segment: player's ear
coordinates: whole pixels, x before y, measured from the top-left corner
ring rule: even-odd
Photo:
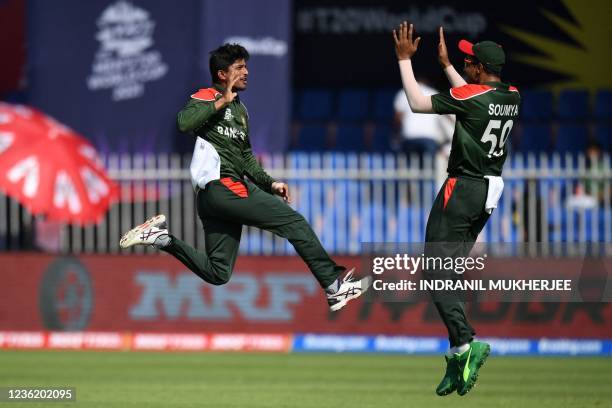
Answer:
[[[228,71],[222,70],[218,70],[217,72],[217,76],[220,81],[227,81],[228,79]]]

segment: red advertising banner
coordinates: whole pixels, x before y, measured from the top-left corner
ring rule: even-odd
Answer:
[[[292,336],[288,334],[246,334],[194,333],[188,334],[166,333],[135,333],[103,332],[0,332],[0,349],[49,349],[72,350],[109,350],[162,351],[247,351],[288,352],[291,348]]]
[[[357,300],[338,313],[329,313],[323,291],[298,257],[239,257],[234,275],[228,284],[221,286],[208,285],[174,259],[166,255],[92,255],[76,257],[57,257],[39,254],[2,254],[0,258],[0,332],[47,332],[67,331],[153,333],[214,333],[243,334],[278,333],[340,333],[424,336],[446,336],[445,330],[432,303],[383,303],[379,301]],[[609,338],[612,332],[612,306],[607,303],[514,303],[470,303],[468,315],[480,336],[513,337],[533,337]],[[359,265],[359,258],[339,258],[338,262],[348,265]],[[125,341],[101,336],[96,341]],[[207,337],[200,341],[213,341]]]

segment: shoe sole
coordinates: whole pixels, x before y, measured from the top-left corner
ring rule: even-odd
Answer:
[[[165,215],[161,214],[151,218],[146,221],[142,224],[132,229],[123,235],[120,241],[120,247],[125,249],[138,244],[142,244],[142,241],[138,238],[142,231],[153,226],[158,226],[166,221]]]
[[[455,387],[443,393],[440,393],[436,391],[436,394],[439,396],[446,396],[451,394],[457,390],[457,389],[456,385]]]
[[[367,277],[362,279],[362,281],[368,279],[367,283],[366,288],[361,290],[358,294],[352,295],[335,304],[329,307],[330,311],[334,312],[339,310],[343,308],[349,302],[353,300],[358,298],[369,289],[372,283],[372,279],[371,277]]]
[[[471,373],[467,383],[468,387],[464,393],[457,393],[461,396],[466,395],[476,384],[478,377],[479,371],[484,364],[488,357],[490,353],[490,346],[488,345],[484,352],[482,357],[478,363],[475,370]]]

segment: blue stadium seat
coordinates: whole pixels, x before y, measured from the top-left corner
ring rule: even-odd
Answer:
[[[603,150],[608,152],[612,152],[612,124],[600,124],[595,127],[595,139],[601,146]]]
[[[531,91],[525,91],[521,93],[522,102],[521,107],[521,116],[522,120],[529,121],[550,120],[553,116],[553,97],[551,92],[543,90],[533,90]]]
[[[589,111],[589,95],[587,90],[564,90],[559,93],[558,108],[558,118],[562,120],[575,120],[582,121],[587,119]]]
[[[384,152],[391,151],[391,146],[392,128],[390,125],[382,124],[378,124],[374,130],[373,139],[371,142],[371,147],[373,151],[380,152]]]
[[[561,124],[559,127],[555,143],[555,151],[562,153],[581,153],[585,151],[588,140],[588,131],[586,125],[574,124]]]
[[[612,121],[612,88],[607,90],[601,90],[597,92],[595,99],[594,113],[594,117],[598,120],[607,121]]]
[[[304,125],[299,131],[297,140],[291,150],[309,152],[326,150],[327,146],[327,129],[325,126],[317,125]]]
[[[517,151],[525,153],[531,152],[534,153],[548,152],[550,145],[552,132],[549,124],[524,124],[522,130],[519,147]]]
[[[335,141],[334,150],[348,152],[360,152],[364,151],[365,144],[364,143],[364,131],[363,126],[348,124],[338,125]]]
[[[338,100],[338,105],[336,117],[338,120],[353,121],[363,120],[367,118],[369,111],[369,95],[367,90],[359,89],[345,89],[339,93]]]
[[[373,99],[374,106],[373,107],[373,118],[378,121],[385,122],[392,122],[394,115],[394,102],[395,96],[398,91],[397,89],[383,89],[375,91]]]
[[[311,89],[299,92],[297,104],[297,119],[304,120],[326,120],[330,118],[332,114],[333,100],[333,95],[331,91],[319,89]]]

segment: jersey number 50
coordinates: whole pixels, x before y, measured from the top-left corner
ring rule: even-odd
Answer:
[[[506,142],[513,125],[513,120],[507,120],[502,127],[502,120],[490,120],[484,133],[480,141],[484,143],[491,143],[488,155],[489,158],[502,156],[504,152],[504,146]],[[501,128],[501,135],[498,140],[498,136],[491,131],[499,129]]]

